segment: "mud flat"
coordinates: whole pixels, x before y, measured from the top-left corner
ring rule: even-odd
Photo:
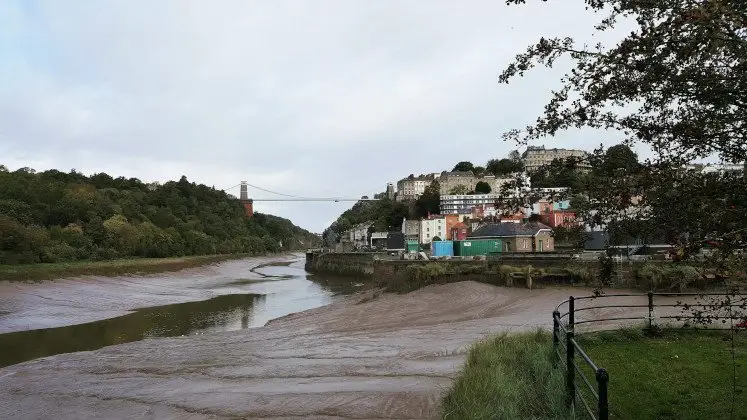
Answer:
[[[257,329],[177,338],[154,339],[103,348],[97,351],[63,354],[0,369],[0,418],[248,418],[401,419],[436,418],[439,400],[461,367],[470,344],[490,333],[508,330],[524,330],[548,326],[552,308],[570,294],[585,295],[588,290],[557,288],[530,290],[498,287],[474,282],[465,282],[429,287],[404,295],[368,293],[353,295],[323,307],[285,316]]]

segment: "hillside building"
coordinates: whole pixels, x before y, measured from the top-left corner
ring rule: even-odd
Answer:
[[[577,166],[582,170],[590,170],[591,166],[587,160],[588,154],[586,151],[575,149],[563,149],[557,148],[547,149],[543,146],[529,146],[526,151],[522,154],[522,159],[524,163],[525,170],[528,172],[533,172],[544,166],[549,165],[555,159],[565,160],[568,158],[574,158],[581,159]]]

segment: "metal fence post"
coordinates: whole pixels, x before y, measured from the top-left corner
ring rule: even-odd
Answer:
[[[556,310],[552,312],[553,322],[553,334],[552,341],[553,347],[552,362],[553,368],[556,368],[558,360],[557,349],[559,342],[559,332],[560,330],[559,325],[559,321],[560,311]]]
[[[596,373],[596,379],[598,383],[598,393],[599,397],[598,406],[598,420],[608,420],[609,415],[608,398],[608,388],[609,376],[607,372],[604,368],[599,368]]]
[[[652,291],[648,291],[648,327],[650,330],[653,326],[653,312],[654,308],[653,299],[654,295]]]
[[[575,381],[574,358],[574,346],[572,342],[575,333],[571,330],[566,332],[566,365],[567,369],[566,376],[566,385],[568,394],[567,399],[567,405],[572,406],[575,400]]]
[[[574,330],[575,318],[575,308],[574,297],[570,295],[568,303],[569,308],[568,321],[568,329],[572,331]]]

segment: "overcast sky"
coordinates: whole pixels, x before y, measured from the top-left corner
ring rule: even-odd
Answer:
[[[530,2],[522,6],[507,6],[499,0],[472,1],[332,0],[300,1],[188,0],[66,1],[0,0],[0,163],[14,169],[21,167],[99,172],[161,182],[185,175],[192,181],[227,189],[243,180],[279,192],[307,196],[357,196],[383,191],[387,184],[410,174],[449,170],[461,159],[483,164],[492,157],[503,157],[516,146],[499,140],[502,132],[531,123],[542,110],[551,88],[557,87],[564,68],[535,71],[509,85],[499,85],[496,78],[513,57],[542,36],[573,36],[593,42],[592,27],[601,17],[585,12],[581,1]],[[255,209],[289,218],[302,227],[319,232],[353,203],[257,203]],[[618,141],[612,133],[574,132],[545,141],[547,146],[592,149],[601,143],[614,144]],[[254,198],[270,198],[268,193],[249,190]]]

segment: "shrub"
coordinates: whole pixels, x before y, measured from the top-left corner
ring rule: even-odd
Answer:
[[[646,264],[635,271],[634,276],[637,287],[646,290],[659,290],[668,291],[677,290],[681,291],[701,278],[701,273],[697,268],[690,266],[682,265]]]
[[[68,244],[63,242],[57,242],[43,247],[41,262],[48,263],[56,263],[76,260],[77,255],[75,248]]]

